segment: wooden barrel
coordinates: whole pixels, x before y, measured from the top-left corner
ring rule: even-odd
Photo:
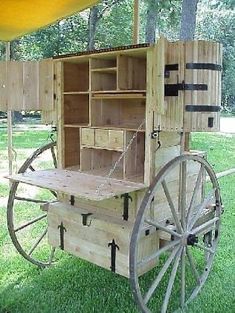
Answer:
[[[220,114],[219,114],[221,107],[221,81],[222,59],[222,45],[218,43],[200,40],[196,41],[185,42],[185,71],[184,75],[185,79],[183,83],[182,89],[184,89],[184,102],[185,106],[184,115],[184,131],[219,131],[220,123],[219,124]]]

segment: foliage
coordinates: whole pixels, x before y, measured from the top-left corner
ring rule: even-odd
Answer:
[[[224,0],[223,3],[217,3],[217,8],[214,8],[215,5],[211,5],[205,12],[205,5],[201,5],[198,12],[198,20],[197,37],[200,39],[204,39],[217,41],[222,43],[224,48],[223,53],[223,66],[222,95],[223,105],[232,108],[235,112],[235,12],[234,7],[232,9],[225,7]],[[232,3],[232,1],[227,1],[227,3]]]

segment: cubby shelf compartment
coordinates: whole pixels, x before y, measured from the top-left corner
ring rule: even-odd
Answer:
[[[91,118],[91,125],[95,127],[103,126],[108,127],[126,128],[133,129],[138,129],[143,122],[145,118],[145,99],[92,99],[91,104],[91,109],[92,113]]]
[[[87,94],[68,94],[64,95],[64,124],[84,124],[88,125],[89,123],[89,95]]]
[[[64,152],[63,161],[63,167],[66,168],[73,166],[79,166],[80,164],[80,129],[78,128],[64,128],[64,145],[63,154]]]
[[[89,64],[88,60],[86,61],[81,63],[63,62],[64,82],[64,92],[87,92],[89,89]]]
[[[118,160],[121,154],[121,152],[99,148],[100,149],[88,148],[82,148],[81,151],[81,171],[94,175],[101,176],[107,176],[117,160]],[[111,177],[112,178],[123,179],[123,159],[118,165]]]

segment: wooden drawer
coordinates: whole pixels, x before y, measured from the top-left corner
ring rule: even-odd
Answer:
[[[109,146],[109,130],[99,129],[95,129],[95,146],[104,148]]]
[[[124,145],[124,135],[122,130],[110,130],[109,133],[109,144],[110,148],[114,148],[120,150],[122,150]]]
[[[124,144],[124,134],[122,130],[112,130],[96,129],[95,132],[95,146],[110,149],[119,150],[123,150]]]
[[[82,128],[81,131],[81,144],[83,145],[90,146],[94,146],[95,142],[95,140],[94,129],[90,128]]]

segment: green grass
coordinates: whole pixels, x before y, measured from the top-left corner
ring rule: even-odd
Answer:
[[[42,130],[29,130],[23,131],[17,130],[13,132],[13,147],[16,149],[20,149],[18,148],[25,149],[37,148],[40,146],[44,144],[48,141],[48,131]],[[7,146],[7,133],[6,129],[4,129],[0,128],[0,150],[5,150]]]
[[[0,313],[53,313],[57,312],[72,313],[78,312],[85,313],[137,313],[132,296],[128,280],[122,277],[62,252],[56,265],[45,270],[39,270],[21,257],[15,250],[8,235],[6,225],[6,208],[0,205]],[[225,177],[220,179],[221,190],[225,211],[223,215],[221,238],[212,271],[201,293],[189,306],[186,312],[193,313],[201,312],[206,313],[235,313],[235,307],[235,199],[235,175]],[[215,134],[194,134],[192,145],[193,149],[201,149],[208,152],[208,160],[214,164],[215,171],[221,171],[235,166],[235,137],[226,137]],[[29,148],[29,143],[34,141],[43,142],[45,133],[41,132],[36,137],[35,133],[32,141],[28,135],[18,137],[18,148]],[[0,185],[0,199],[6,196],[8,186]],[[25,146],[25,138],[30,140]],[[22,213],[27,215],[27,211],[22,209]]]
[[[192,141],[191,148],[198,150],[206,151],[209,163],[213,166],[215,172],[225,171],[226,169],[235,168],[235,135],[230,135],[201,133],[192,133]]]

